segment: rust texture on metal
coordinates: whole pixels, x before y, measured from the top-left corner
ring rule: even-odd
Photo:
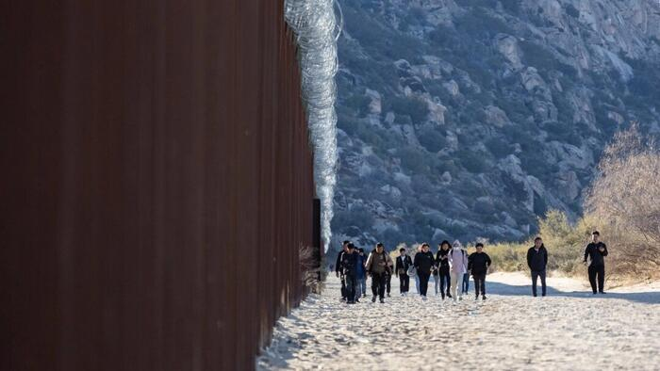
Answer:
[[[1,80],[0,167],[2,171],[0,237],[0,307],[1,331],[0,370],[252,370],[257,349],[268,341],[275,320],[302,300],[298,259],[298,247],[314,245],[313,162],[300,94],[300,79],[292,37],[283,23],[283,1],[237,0],[162,1],[158,0],[60,1],[7,0],[0,5]]]

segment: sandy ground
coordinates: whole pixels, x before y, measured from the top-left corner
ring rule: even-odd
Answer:
[[[425,302],[416,294],[413,281],[409,297],[399,297],[398,279],[393,278],[392,296],[383,304],[370,302],[369,297],[354,305],[348,306],[340,302],[339,279],[330,277],[323,295],[313,295],[287,317],[280,320],[275,328],[272,343],[257,360],[257,368],[261,370],[299,369],[360,370],[435,370],[441,369],[506,370],[516,369],[533,370],[594,370],[601,369],[660,370],[660,283],[611,290],[607,295],[593,296],[584,283],[568,278],[548,278],[549,296],[532,298],[528,277],[520,273],[497,273],[487,276],[488,301],[474,301],[472,281],[469,295],[457,304],[432,296]],[[428,288],[433,291],[432,279]]]

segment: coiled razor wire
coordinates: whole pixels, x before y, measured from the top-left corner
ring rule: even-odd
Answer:
[[[321,215],[322,233],[325,249],[328,249],[331,239],[331,221],[333,217],[333,200],[336,181],[336,170],[338,157],[336,131],[337,118],[334,106],[336,98],[336,86],[334,78],[338,70],[337,43],[342,27],[341,7],[333,0],[285,0],[285,20],[294,33],[299,52],[298,56],[302,79],[302,98],[305,106],[312,145],[314,152],[314,174],[317,194],[321,203]],[[335,6],[339,15],[339,23],[335,11]]]

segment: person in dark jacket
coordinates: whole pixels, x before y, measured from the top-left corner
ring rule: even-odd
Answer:
[[[532,292],[534,297],[537,297],[537,283],[539,276],[541,280],[542,290],[542,296],[546,297],[546,268],[548,260],[548,254],[541,237],[536,237],[534,243],[535,245],[528,250],[527,255],[527,263],[531,271],[532,283]]]
[[[472,274],[475,284],[475,300],[479,299],[479,292],[482,296],[482,300],[486,300],[486,296],[485,279],[489,268],[492,262],[489,256],[483,251],[484,247],[483,243],[476,243],[476,252],[471,254],[468,258],[468,269]]]
[[[356,304],[356,297],[358,261],[358,255],[355,251],[355,247],[351,242],[347,246],[347,252],[343,254],[341,263],[345,280],[346,292],[346,300],[347,304]]]
[[[372,302],[375,302],[377,295],[380,299],[380,303],[384,303],[385,281],[392,262],[391,257],[385,252],[383,243],[378,243],[374,251],[369,256],[367,260],[366,269],[368,273],[372,278],[372,294],[373,292]]]
[[[351,241],[343,241],[342,248],[338,254],[335,266],[335,270],[336,276],[340,278],[341,282],[341,289],[342,301],[346,301],[347,296],[346,291],[345,278],[343,274],[343,269],[341,265],[342,263],[342,256],[348,252],[348,245]]]
[[[600,235],[598,231],[594,231],[592,234],[592,242],[587,245],[584,255],[584,263],[588,265],[588,274],[591,287],[594,295],[598,292],[604,295],[605,266],[604,257],[608,255],[606,243],[600,242]]]
[[[395,269],[395,273],[400,281],[400,292],[402,296],[405,296],[409,290],[410,277],[408,276],[408,272],[409,268],[413,265],[411,257],[407,255],[406,249],[401,247],[400,252],[400,256],[396,260]]]
[[[357,293],[356,295],[358,298],[366,296],[366,267],[365,269],[366,261],[366,257],[363,248],[359,248],[357,251],[358,258],[357,256],[358,263],[357,266]]]
[[[423,300],[427,300],[426,294],[427,296],[428,283],[432,270],[435,264],[435,260],[432,253],[429,250],[429,246],[427,242],[422,245],[422,251],[415,255],[414,264],[418,276],[420,280],[420,293],[422,296]]]
[[[445,291],[447,297],[452,298],[450,291],[450,285],[451,283],[450,274],[449,253],[451,249],[451,245],[448,240],[444,240],[440,245],[435,259],[439,277],[440,283],[439,288],[443,301],[445,298]]]

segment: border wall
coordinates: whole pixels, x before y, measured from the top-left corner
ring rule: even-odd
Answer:
[[[300,78],[292,36],[285,27],[282,1],[236,0],[206,1],[117,0],[113,1],[55,1],[9,0],[0,5],[1,82],[0,165],[2,169],[0,227],[0,370],[245,370],[254,368],[254,355],[269,338],[275,321],[303,297],[297,248],[318,244],[318,226],[313,226],[313,162],[300,94]]]

